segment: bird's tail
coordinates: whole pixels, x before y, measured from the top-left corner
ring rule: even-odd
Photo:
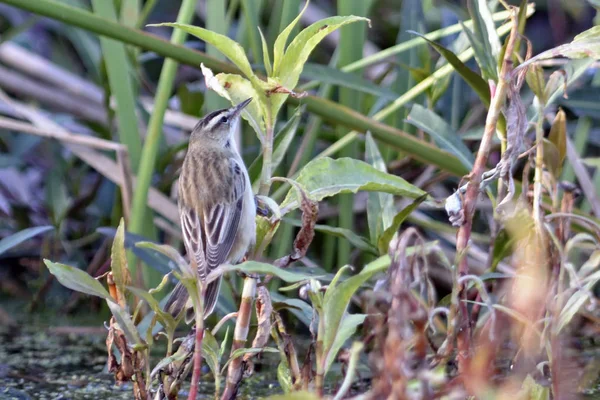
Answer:
[[[186,322],[189,322],[194,319],[193,309],[190,301],[188,303],[189,295],[186,289],[180,281],[171,293],[165,305],[164,310],[170,314],[175,318],[181,314],[182,310],[186,309]],[[214,311],[220,290],[221,279],[220,277],[208,284],[205,291],[204,304],[204,320]]]

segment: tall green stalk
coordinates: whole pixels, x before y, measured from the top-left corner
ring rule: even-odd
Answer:
[[[206,28],[212,31],[220,34],[227,35],[229,27],[226,20],[226,13],[225,2],[221,0],[206,0]],[[205,95],[205,111],[206,113],[223,108],[228,107],[227,101],[216,93],[212,91],[207,91]],[[225,56],[213,46],[207,44],[206,51],[208,55],[221,61],[225,61]]]
[[[339,56],[339,63],[342,65],[347,65],[362,58],[365,39],[365,26],[361,24],[354,24],[345,26],[340,29]],[[353,231],[353,223],[354,217],[353,213],[354,195],[351,194],[339,195],[339,227]],[[366,7],[368,2],[363,2],[352,0],[337,0],[338,7],[337,11],[338,15],[352,15],[367,16],[367,11]],[[360,110],[362,96],[354,90],[347,88],[341,87],[339,94],[339,103],[349,108],[356,110]],[[338,239],[338,265],[341,266],[349,263],[352,248],[350,242],[344,238]],[[358,149],[357,142],[354,142],[341,152],[341,156],[348,157],[357,158],[358,154]],[[342,126],[338,126],[337,130],[338,136],[343,137],[348,131]]]
[[[172,90],[178,63],[171,59],[166,59],[159,80],[155,100],[154,109],[149,122],[148,131],[142,152],[141,162],[139,167],[137,184],[134,192],[132,214],[130,225],[130,229],[133,233],[142,234],[144,221],[149,218],[147,206],[147,196],[153,174],[163,127],[164,116]],[[194,14],[195,0],[183,0],[178,16],[177,22],[188,24],[192,19]],[[182,44],[187,34],[183,30],[173,30],[171,42],[175,44]],[[149,279],[148,274],[143,274],[147,285]],[[105,0],[94,0],[101,2]]]
[[[129,152],[131,164],[134,171],[137,171],[140,159],[141,141],[136,113],[136,106],[135,101],[137,96],[134,92],[134,83],[131,76],[128,58],[124,44],[108,38],[101,37],[101,45],[105,61],[109,85],[111,91],[115,98],[116,104],[116,108],[115,112],[118,125],[119,138],[122,143],[126,145]],[[92,0],[94,12],[99,16],[109,21],[117,21],[117,15],[112,1],[96,0]]]
[[[37,13],[90,31],[108,37],[149,50],[161,55],[172,58],[182,63],[196,67],[201,63],[216,71],[234,73],[240,72],[233,65],[222,62],[201,52],[170,43],[154,36],[135,29],[126,28],[119,24],[92,14],[83,10],[50,0],[0,0],[0,2]],[[383,143],[394,146],[401,150],[411,154],[415,158],[429,164],[456,175],[462,175],[467,172],[457,158],[440,149],[388,125],[383,124],[354,111],[330,101],[311,96],[300,99],[288,98],[290,104],[305,104],[309,111],[321,116],[333,123],[344,125],[351,129],[364,132],[370,130],[374,137]],[[412,90],[411,97],[417,91],[422,94],[427,88],[417,85]],[[369,64],[374,57],[368,57],[368,62],[361,63],[361,68]],[[396,109],[397,104],[393,104],[391,108]],[[411,46],[419,45],[414,41]],[[403,50],[410,48],[404,45]],[[443,32],[448,32],[448,28]]]

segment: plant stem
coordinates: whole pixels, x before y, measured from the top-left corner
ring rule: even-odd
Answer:
[[[533,218],[536,229],[536,234],[542,239],[544,232],[541,209],[542,195],[542,185],[543,163],[543,147],[542,142],[544,138],[543,122],[544,120],[544,105],[540,102],[538,110],[538,120],[536,124],[536,150],[535,163],[534,184],[533,207]]]
[[[195,400],[196,398],[201,373],[202,351],[202,342],[204,330],[203,321],[204,323],[203,301],[204,295],[202,286],[197,286],[200,291],[199,298],[195,307],[196,330],[195,334],[194,357],[193,371],[192,378],[188,400]]]
[[[315,389],[319,397],[323,397],[325,370],[326,356],[323,352],[323,339],[326,329],[322,311],[319,316],[317,339],[316,346],[315,345],[316,365]]]
[[[252,305],[255,295],[257,282],[255,278],[245,277],[241,302],[236,323],[231,350],[232,355],[237,350],[244,347],[248,336],[250,320],[251,320]],[[228,368],[226,383],[225,389],[221,398],[223,400],[232,399],[236,398],[237,391],[242,378],[243,366],[243,357],[241,356],[230,361]]]
[[[134,192],[130,230],[133,234],[143,234],[144,221],[148,219],[147,197],[153,174],[162,133],[165,112],[168,106],[168,102],[173,88],[173,84],[179,63],[171,59],[166,59],[160,75],[155,101],[154,108],[149,121],[146,139],[141,154],[141,159],[137,176],[137,184]],[[194,15],[196,0],[183,0],[176,22],[186,24],[190,23]],[[172,44],[180,44],[184,42],[186,34],[183,30],[175,29],[172,34],[171,40]],[[144,275],[146,285],[150,284],[148,277]]]
[[[61,21],[74,26],[108,37],[149,50],[182,63],[196,67],[202,63],[215,71],[231,73],[239,73],[236,67],[228,63],[222,62],[201,52],[170,43],[157,37],[135,29],[128,28],[80,9],[50,0],[0,0],[0,3],[4,3]],[[334,123],[340,124],[364,133],[369,129],[375,138],[386,144],[394,146],[404,152],[409,153],[415,158],[429,164],[437,166],[443,170],[460,176],[467,172],[459,161],[454,156],[391,126],[380,123],[364,115],[338,105],[331,101],[322,99],[312,96],[307,96],[301,99],[291,98],[287,99],[290,104],[305,104],[310,111]]]
[[[271,183],[270,181],[272,173],[272,157],[273,149],[274,127],[273,129],[274,123],[272,122],[276,119],[273,118],[266,128],[265,142],[263,145],[263,161],[259,191],[260,195],[268,196],[270,189]]]
[[[457,236],[456,252],[459,262],[457,271],[459,278],[469,274],[468,260],[466,253],[470,238],[474,213],[477,200],[480,191],[479,187],[482,179],[482,175],[485,170],[489,153],[501,111],[506,99],[511,81],[512,64],[511,60],[515,42],[518,35],[518,26],[517,17],[514,11],[511,17],[512,27],[509,37],[497,87],[490,104],[486,120],[484,133],[473,168],[468,178],[469,182],[463,201],[464,223],[460,226]],[[459,371],[465,372],[471,355],[471,333],[470,324],[466,302],[466,293],[464,284],[459,284],[459,313],[457,342],[458,348],[458,361]]]

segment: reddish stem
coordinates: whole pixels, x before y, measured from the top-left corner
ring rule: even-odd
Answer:
[[[496,130],[497,123],[511,83],[512,61],[511,59],[515,42],[518,36],[518,23],[513,13],[513,25],[507,45],[497,87],[493,94],[487,116],[484,133],[474,165],[469,177],[469,184],[463,199],[463,207],[465,219],[464,224],[460,227],[457,237],[456,253],[461,256],[458,267],[458,277],[470,274],[466,252],[470,239],[473,219],[476,203],[480,192],[480,184],[482,180],[482,175],[485,171],[489,153]],[[464,285],[459,286],[459,330],[457,336],[459,371],[464,372],[466,367],[465,363],[470,359],[471,349],[471,332],[466,300]]]
[[[203,320],[201,317],[200,320],[197,320],[195,340],[194,355],[194,359],[193,372],[190,390],[188,397],[188,400],[195,400],[197,395],[198,387],[201,371],[202,354],[201,347],[202,349],[203,331]]]

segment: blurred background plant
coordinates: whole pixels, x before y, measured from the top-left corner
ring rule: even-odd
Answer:
[[[600,38],[595,25],[600,4],[594,0],[501,1],[339,0],[335,1],[211,0],[0,0],[0,291],[1,325],[25,328],[41,315],[81,315],[93,310],[101,322],[115,316],[108,356],[129,351],[131,365],[115,359],[115,377],[124,383],[137,373],[135,392],[140,399],[158,375],[165,395],[176,393],[190,366],[183,362],[192,350],[186,338],[173,349],[176,323],[160,312],[161,291],[182,247],[174,187],[191,130],[200,116],[251,96],[256,97],[237,138],[260,204],[270,212],[258,218],[258,241],[249,262],[228,269],[216,313],[205,324],[224,326],[205,338],[202,349],[216,383],[210,390],[231,399],[240,389],[241,374],[250,375],[256,353],[263,353],[255,369],[275,387],[268,394],[303,390],[341,398],[363,392],[374,398],[425,398],[490,394],[497,397],[557,398],[596,390],[599,371],[597,287],[600,259],[600,193],[597,68]],[[18,390],[14,377],[32,375],[16,358],[0,382]],[[517,66],[532,55],[547,54],[515,74],[503,61],[506,52]],[[465,223],[453,228],[441,204],[448,197],[459,205],[451,220]],[[90,277],[115,279],[112,292],[99,290]],[[151,363],[151,349],[165,342],[167,359]],[[254,300],[258,302],[251,318],[241,318],[244,299]],[[157,322],[166,328],[168,340],[151,339]],[[505,3],[521,7],[513,21]],[[156,24],[176,21],[180,30]],[[122,217],[127,231],[115,231]],[[478,196],[482,178],[487,195]],[[115,248],[121,258],[115,273]],[[56,284],[54,275],[71,290]]]

